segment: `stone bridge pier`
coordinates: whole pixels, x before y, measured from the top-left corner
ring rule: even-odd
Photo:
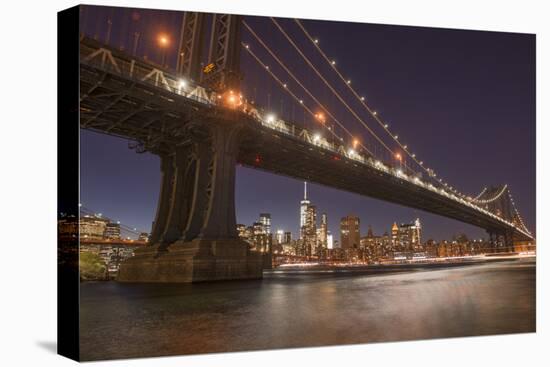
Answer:
[[[124,282],[193,282],[235,279],[254,279],[262,277],[263,260],[261,254],[250,250],[246,242],[239,239],[236,228],[235,201],[235,179],[237,155],[242,137],[242,126],[238,123],[221,120],[187,124],[185,140],[175,147],[156,152],[160,157],[162,177],[157,210],[148,247],[136,250],[135,256],[121,264],[117,280]]]

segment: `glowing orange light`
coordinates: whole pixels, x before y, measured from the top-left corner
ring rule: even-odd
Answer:
[[[396,153],[395,156],[395,157],[397,160],[401,160],[402,158],[401,154],[400,153]]]
[[[320,113],[316,113],[315,116],[316,119],[323,124],[326,122],[326,118],[323,112],[318,112]]]
[[[168,46],[169,42],[169,40],[168,36],[164,34],[160,34],[158,37],[158,42],[161,47],[165,47]]]
[[[358,139],[354,139],[352,145],[353,143],[353,147],[354,149],[357,148],[358,144],[359,146],[359,141]]]
[[[229,91],[225,93],[225,105],[230,108],[234,109],[242,105],[243,104],[242,99],[242,95],[239,93],[232,90],[229,90]]]

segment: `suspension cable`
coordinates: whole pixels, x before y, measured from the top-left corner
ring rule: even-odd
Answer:
[[[484,187],[484,188],[477,196],[470,200],[471,201],[477,200],[487,191],[487,187]]]
[[[347,80],[344,77],[336,67],[334,61],[330,60],[326,54],[321,48],[318,41],[312,37],[303,25],[298,19],[294,19],[297,24],[306,36],[312,43],[315,47],[352,93],[366,109],[373,118],[388,134],[400,147],[407,155],[411,157],[414,162],[418,164],[422,169],[428,173],[429,177],[435,177],[433,170],[425,167],[424,162],[417,159],[416,154],[410,152],[407,146],[402,143],[398,139],[398,135],[394,135],[389,129],[389,125],[383,122],[376,111],[371,108],[365,101],[365,98],[360,96]],[[438,182],[443,183],[443,179],[439,179]],[[455,189],[451,189],[451,191],[457,192]],[[464,194],[459,193],[460,195],[465,196]]]
[[[242,22],[245,27],[258,41],[278,63],[290,76],[323,110],[328,115],[353,139],[353,136],[345,126],[328,110],[290,70],[284,64],[269,47],[245,21]],[[249,47],[248,48],[244,45],[245,49],[251,53],[264,67],[264,71],[265,70],[269,71],[263,63],[253,54]],[[366,150],[370,155],[375,156],[366,146],[359,142],[360,146]],[[288,90],[286,84],[280,83],[284,89]],[[313,117],[316,116],[312,113]]]
[[[498,194],[497,194],[493,197],[489,199],[472,199],[471,201],[476,203],[485,204],[493,202],[501,197],[507,189],[508,185],[507,184],[503,186],[503,187]]]
[[[251,50],[249,46],[241,42],[241,44],[245,49],[255,60],[262,68],[263,70],[267,71],[270,76],[288,93],[289,93],[292,98],[308,112],[311,116],[315,117],[315,113],[308,107],[304,104],[302,99],[301,99],[292,92],[284,82],[274,74],[266,64],[262,62],[258,56]],[[340,140],[340,137],[333,131],[331,129],[327,128],[333,136]],[[353,136],[344,126],[340,125],[348,135]],[[305,89],[308,93],[307,89]]]
[[[350,112],[370,133],[383,146],[389,151],[393,157],[394,153],[378,136],[357,114],[344,100],[341,96],[332,86],[322,75],[305,55],[292,39],[273,17],[269,17],[272,21],[289,42],[301,56],[306,62],[315,72],[324,83],[340,101]],[[414,172],[414,170],[406,165],[406,163],[403,165],[408,169]]]

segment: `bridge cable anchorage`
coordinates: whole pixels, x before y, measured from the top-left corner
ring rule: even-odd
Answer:
[[[286,85],[286,84],[281,81],[271,70],[266,67],[267,65],[261,61],[257,55],[245,44],[241,42],[242,45],[249,54],[256,60],[263,70],[267,71],[270,76],[300,105],[312,116],[315,117],[315,113],[311,109],[301,102],[302,100],[297,97]],[[340,140],[340,137],[332,130],[328,129],[333,136]],[[340,126],[348,133],[351,137],[351,134],[344,126]]]
[[[382,120],[376,111],[369,106],[365,100],[365,98],[360,96],[350,83],[349,79],[346,79],[337,68],[334,60],[330,60],[319,44],[318,39],[313,38],[303,25],[298,19],[294,19],[294,20],[306,36],[323,57],[329,65],[337,74],[347,87],[365,108],[373,118],[388,134],[395,143],[397,143],[400,148],[420,167],[427,172],[429,177],[436,177],[433,174],[433,170],[431,170],[425,166],[424,162],[419,160],[414,153],[411,152],[410,149],[397,138],[399,136],[389,131],[389,125]],[[450,190],[462,196],[465,197],[467,196],[455,190]],[[439,184],[443,184],[443,180],[433,180]],[[277,25],[276,21],[272,18],[270,19]]]
[[[248,25],[244,20],[243,24],[277,62],[291,77],[321,108],[324,112],[332,118],[338,125],[341,128],[353,139],[353,134],[324,106],[284,64],[263,41]],[[276,77],[272,71],[268,68],[266,64],[261,61],[246,44],[242,43],[245,50],[249,52],[262,67],[263,70],[267,72],[276,79],[276,80],[283,89],[290,93],[289,88]],[[360,146],[366,150],[370,155],[375,156],[366,146],[359,142]],[[293,97],[301,106],[305,107],[304,103],[300,103],[300,99],[293,95]],[[339,138],[332,130],[328,130],[332,133],[332,135],[339,139]],[[308,112],[315,118],[315,114],[308,109]]]
[[[383,141],[364,121],[349,105],[326,79],[315,67],[307,57],[275,19],[271,17],[272,21],[289,42],[301,56],[317,75],[331,91],[347,109],[363,126],[385,149],[389,151],[393,157],[394,153]],[[406,169],[407,169],[414,173],[415,171],[405,163],[404,165]]]

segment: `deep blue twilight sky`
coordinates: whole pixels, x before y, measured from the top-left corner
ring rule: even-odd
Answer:
[[[399,136],[425,163],[461,192],[475,195],[486,185],[508,183],[529,230],[535,230],[535,35],[477,31],[469,31],[305,20],[303,24],[319,41],[324,51],[336,60],[339,69]],[[136,154],[125,140],[82,130],[81,135],[81,201],[86,207],[141,230],[150,231],[160,184],[159,159],[151,154]],[[328,213],[330,231],[339,239],[338,223],[342,216],[353,213],[360,217],[362,234],[371,224],[376,234],[382,234],[394,221],[407,222],[419,217],[424,225],[424,238],[446,239],[459,232],[477,238],[486,236],[483,230],[446,218],[309,183],[309,198],[319,211]],[[82,11],[82,32],[105,39],[106,19],[110,18],[113,23],[109,43],[131,49],[132,36],[137,29],[141,32],[138,55],[159,60],[160,54],[154,38],[160,31],[170,36],[171,44],[166,56],[170,65],[175,64],[177,37],[183,13],[177,12],[95,7],[84,7]],[[257,219],[260,211],[272,214],[272,228],[290,230],[297,236],[299,223],[299,203],[303,194],[303,182],[238,166],[236,190],[238,223],[250,224]],[[329,109],[356,136],[372,148],[373,141],[363,127],[346,111],[285,40],[269,18],[245,17],[246,21]],[[314,128],[314,122],[278,88],[265,72],[243,51],[241,58],[243,74],[243,94],[282,117]],[[303,48],[307,55],[369,125],[383,137],[382,132],[346,91],[343,84],[323,61],[291,19],[280,19],[280,23]],[[284,73],[244,28],[242,38],[312,109],[318,108]]]

